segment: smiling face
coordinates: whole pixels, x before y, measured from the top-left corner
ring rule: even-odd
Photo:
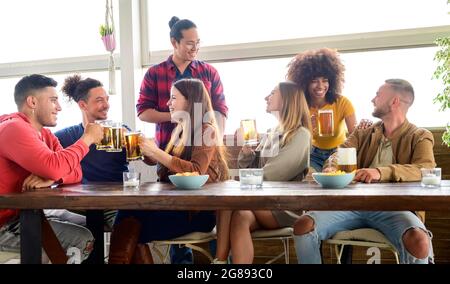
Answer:
[[[186,111],[188,107],[188,103],[187,99],[183,96],[179,90],[174,87],[172,87],[171,92],[171,96],[167,104],[168,107],[172,117],[174,119],[178,111],[178,113],[184,112]]]
[[[329,87],[329,81],[327,78],[323,77],[317,77],[312,80],[311,81],[308,86],[308,92],[312,100],[320,100],[325,99],[325,96],[328,91]]]
[[[174,56],[181,61],[193,61],[196,57],[199,50],[200,40],[196,28],[192,28],[181,31],[183,37],[182,37],[178,43],[174,38],[170,39],[174,48]]]
[[[36,122],[45,127],[51,127],[56,126],[57,122],[57,112],[61,111],[61,107],[58,101],[58,96],[55,87],[47,87],[36,91],[33,99],[35,102],[34,115]]]
[[[267,104],[266,110],[268,113],[275,112],[280,112],[282,109],[282,98],[280,90],[278,84],[265,99]]]
[[[103,87],[97,87],[89,90],[86,101],[82,100],[78,102],[80,109],[87,115],[89,122],[93,122],[96,120],[102,120],[107,119],[107,115],[110,107],[109,102],[109,97]]]

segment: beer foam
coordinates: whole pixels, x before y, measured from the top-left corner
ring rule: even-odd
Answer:
[[[355,165],[357,164],[356,157],[356,149],[354,148],[338,148],[337,155],[338,153],[338,164],[341,165]]]

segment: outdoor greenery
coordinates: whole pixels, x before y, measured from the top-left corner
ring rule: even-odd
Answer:
[[[438,63],[438,65],[433,75],[434,79],[442,80],[443,86],[443,90],[437,94],[433,101],[435,103],[440,104],[440,111],[450,110],[450,37],[444,37],[436,39],[436,43],[440,49],[436,52],[434,60]],[[447,123],[446,130],[442,137],[443,143],[450,147],[450,122],[445,122]],[[450,4],[450,0],[448,0],[448,4]]]

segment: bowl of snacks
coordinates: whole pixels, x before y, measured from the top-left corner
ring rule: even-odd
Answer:
[[[197,189],[202,187],[207,181],[209,177],[209,175],[201,175],[197,172],[186,172],[182,173],[178,173],[174,175],[169,175],[169,179],[177,188],[182,189]]]
[[[312,176],[314,180],[318,183],[324,188],[334,188],[338,189],[346,187],[347,185],[351,183],[355,175],[355,171],[348,173],[339,170],[334,172],[320,173],[313,173]]]

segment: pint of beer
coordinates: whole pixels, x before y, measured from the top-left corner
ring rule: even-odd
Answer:
[[[321,137],[329,137],[334,135],[334,127],[333,110],[329,109],[324,109],[326,110],[319,110],[318,113],[319,119],[318,123],[319,135]]]
[[[127,160],[130,161],[134,160],[143,159],[139,144],[139,139],[141,136],[141,132],[139,131],[135,131],[137,132],[128,132],[124,134],[125,139],[125,143]]]
[[[357,157],[356,148],[338,148],[337,151],[338,165],[338,169],[347,173],[351,173],[357,169]]]
[[[123,131],[122,124],[118,122],[113,122],[111,125],[111,148],[110,148],[105,151],[110,152],[121,152],[124,145],[125,144]]]
[[[102,140],[98,143],[96,145],[96,149],[99,150],[106,150],[112,148],[111,125],[112,122],[109,120],[96,120],[95,123],[99,124],[102,126],[103,132],[103,136]]]
[[[257,140],[256,121],[253,119],[244,119],[246,120],[241,120],[241,126],[243,130],[244,136],[244,143],[247,145],[253,145],[257,144]]]

